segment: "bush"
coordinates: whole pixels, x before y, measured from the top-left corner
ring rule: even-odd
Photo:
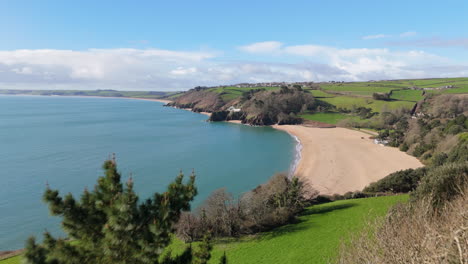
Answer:
[[[448,128],[447,133],[450,134],[454,135],[459,133],[463,131],[463,127],[459,125],[453,125]]]
[[[460,162],[467,161],[468,159],[468,141],[463,140],[461,139],[455,148],[454,148],[449,152],[447,161],[450,162]]]
[[[381,264],[410,263],[444,264],[465,263],[468,258],[468,234],[467,225],[468,189],[464,189],[464,195],[458,197],[443,208],[440,214],[433,214],[426,209],[431,206],[425,199],[414,204],[399,204],[390,211],[385,219],[379,219],[374,222],[367,223],[365,230],[349,241],[343,242],[338,259],[335,263],[345,264],[354,263],[377,263]]]
[[[296,178],[290,179],[284,174],[277,174],[266,183],[245,194],[237,200],[223,189],[215,190],[195,212],[184,214],[177,226],[177,234],[183,241],[192,241],[199,240],[203,234],[209,231],[214,237],[236,237],[245,234],[250,234],[271,229],[272,228],[287,223],[294,218],[296,214],[309,204],[308,201],[315,196],[315,192],[309,192],[305,183]]]
[[[433,166],[440,166],[446,162],[448,158],[448,155],[446,153],[440,152],[442,153],[437,153],[433,156],[431,161]]]
[[[428,199],[433,207],[435,209],[439,208],[452,199],[461,194],[463,188],[468,180],[468,161],[460,163],[449,163],[432,169],[428,173],[422,180],[420,184],[417,188],[411,195],[411,200],[415,201],[424,199]]]
[[[373,99],[378,100],[384,100],[386,101],[390,100],[390,94],[386,93],[373,93]]]
[[[398,148],[402,151],[405,152],[409,150],[409,148],[408,144],[404,143]]]
[[[422,143],[417,144],[417,145],[414,150],[413,153],[414,156],[418,157],[422,156],[425,152],[430,150],[433,149],[434,146],[429,144],[426,144],[422,142]]]
[[[427,170],[426,168],[419,168],[417,169],[411,169],[403,170],[393,173],[392,173],[378,181],[371,184],[363,189],[363,192],[367,192],[374,193],[381,192],[404,193],[410,192],[416,188],[419,182],[424,176]]]

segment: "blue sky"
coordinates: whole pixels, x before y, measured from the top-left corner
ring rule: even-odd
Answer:
[[[274,81],[317,81],[340,80],[350,81],[381,79],[468,76],[468,1],[369,1],[271,1],[46,1],[0,0],[0,88],[81,89],[172,90],[187,89],[197,85],[214,85],[241,82]]]

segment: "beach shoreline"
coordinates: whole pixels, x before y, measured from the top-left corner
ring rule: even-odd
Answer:
[[[343,128],[321,128],[309,127],[298,125],[274,125],[273,128],[284,131],[298,138],[302,147],[301,152],[301,157],[295,170],[295,175],[305,180],[316,190],[325,195],[339,194],[343,194],[350,191],[361,191],[364,187],[373,182],[377,181],[391,173],[404,169],[417,168],[424,166],[418,159],[403,152],[396,148],[383,146],[376,144],[370,139],[368,134],[359,131]]]

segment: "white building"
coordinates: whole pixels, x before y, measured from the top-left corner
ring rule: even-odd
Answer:
[[[239,108],[235,108],[234,106],[230,106],[227,110],[227,111],[232,112],[239,112],[242,110]]]

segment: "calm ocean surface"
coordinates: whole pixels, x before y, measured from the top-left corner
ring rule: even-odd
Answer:
[[[119,168],[125,181],[132,174],[137,192],[144,198],[156,191],[162,191],[182,170],[187,176],[195,169],[199,191],[195,205],[217,188],[225,187],[236,195],[246,191],[265,181],[276,172],[288,171],[294,158],[296,142],[286,133],[266,127],[259,128],[227,123],[208,123],[205,116],[187,111],[164,107],[159,102],[125,99],[98,98],[19,96],[0,96],[0,251],[21,248],[29,235],[42,236],[42,232],[47,229],[56,235],[62,234],[59,225],[59,218],[49,216],[47,206],[40,200],[47,183],[54,189],[79,195],[85,187],[92,188],[98,176],[102,175],[101,165],[112,153],[116,153]]]

